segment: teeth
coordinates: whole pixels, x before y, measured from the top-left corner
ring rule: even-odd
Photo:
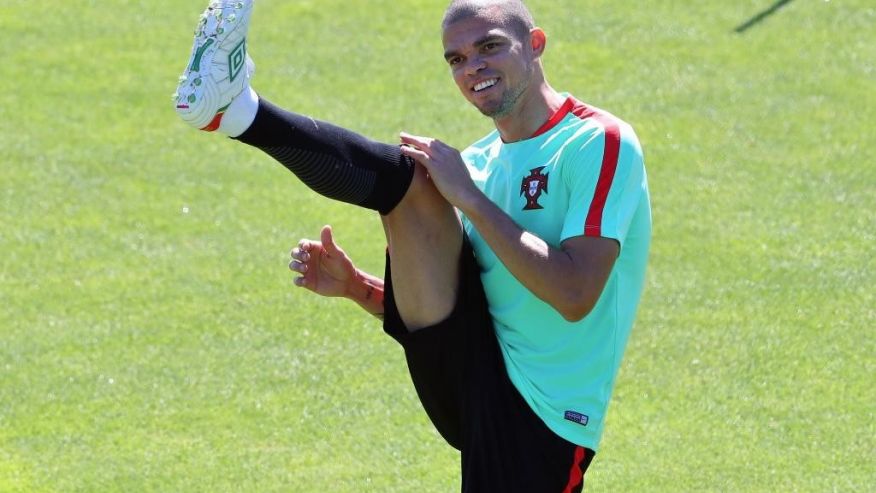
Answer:
[[[497,79],[489,79],[491,80],[484,81],[474,86],[474,90],[477,92],[489,87],[491,87],[497,83]]]

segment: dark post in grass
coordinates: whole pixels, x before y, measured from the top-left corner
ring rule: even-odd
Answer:
[[[735,33],[743,33],[751,27],[759,23],[769,16],[773,14],[781,8],[793,0],[779,0],[765,10],[759,13],[734,29]]]

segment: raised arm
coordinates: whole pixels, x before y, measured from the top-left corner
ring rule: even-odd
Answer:
[[[383,279],[357,269],[345,252],[334,242],[331,226],[323,226],[320,236],[320,241],[302,239],[291,252],[290,270],[299,274],[294,280],[294,284],[326,297],[342,297],[352,300],[369,313],[379,318],[383,315],[384,284]]]
[[[402,152],[416,160],[426,168],[439,191],[448,201],[466,215],[484,239],[515,278],[536,296],[550,305],[563,317],[571,321],[580,320],[591,311],[601,294],[619,253],[619,244],[612,239],[602,238],[574,237],[563,242],[560,248],[552,247],[542,239],[524,230],[475,186],[457,150],[435,139],[402,134]]]

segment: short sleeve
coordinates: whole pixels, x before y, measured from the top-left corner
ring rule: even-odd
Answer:
[[[623,245],[633,217],[647,189],[643,157],[640,145],[632,129],[609,121],[605,122],[601,138],[594,138],[577,147],[577,151],[564,166],[564,177],[569,188],[569,206],[564,221],[561,241],[576,236],[589,236],[611,238]]]

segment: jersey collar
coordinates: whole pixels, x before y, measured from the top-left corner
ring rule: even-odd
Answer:
[[[575,99],[569,95],[559,109],[552,115],[549,118],[543,125],[536,130],[530,138],[534,138],[547,132],[559,123],[572,109],[575,105]]]

